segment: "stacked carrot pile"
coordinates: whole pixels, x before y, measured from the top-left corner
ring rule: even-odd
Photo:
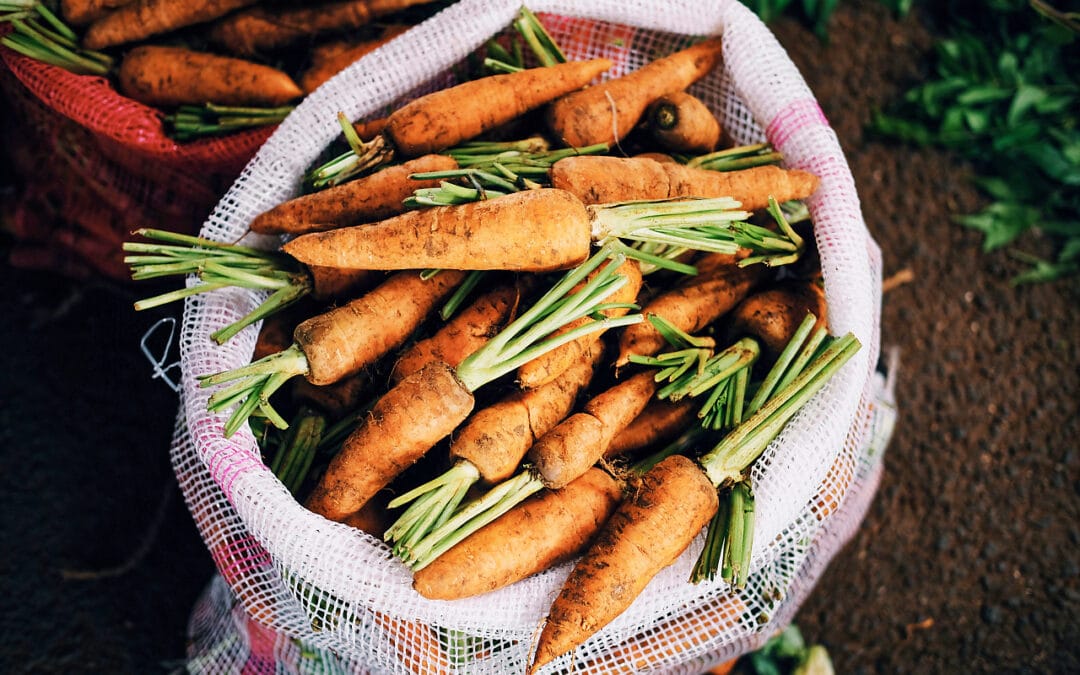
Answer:
[[[232,285],[270,291],[255,312],[213,333],[218,342],[265,318],[252,364],[202,378],[212,410],[229,412],[225,435],[250,424],[276,473],[311,511],[385,538],[426,597],[450,600],[488,592],[580,555],[538,641],[534,669],[575,648],[627,608],[646,584],[708,526],[707,543],[694,580],[720,575],[735,585],[746,584],[753,529],[753,496],[747,469],[802,406],[860,346],[853,336],[828,336],[824,293],[803,200],[817,188],[816,176],[776,165],[781,158],[765,146],[729,148],[713,113],[685,90],[719,65],[721,40],[703,39],[619,78],[600,78],[612,64],[603,59],[568,63],[527,11],[519,28],[545,66],[513,67],[418,98],[362,130],[343,119],[347,151],[309,173],[308,192],[254,218],[252,231],[287,235],[281,251],[264,251],[147,230],[162,243],[131,245],[129,262],[139,278],[196,273],[202,282],[143,302],[145,307]]]

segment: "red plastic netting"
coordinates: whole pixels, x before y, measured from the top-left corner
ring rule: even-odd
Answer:
[[[195,234],[217,201],[273,130],[267,127],[179,144],[164,133],[161,112],[119,94],[107,78],[78,75],[0,47],[0,85],[3,141],[15,176],[14,195],[3,208],[2,225],[14,240],[8,259],[13,266],[51,270],[74,277],[104,276],[119,280],[128,280],[129,271],[123,263],[121,245],[135,228],[150,227]]]

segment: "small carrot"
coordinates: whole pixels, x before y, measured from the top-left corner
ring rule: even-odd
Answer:
[[[452,169],[458,167],[453,157],[432,154],[423,156],[398,165],[388,166],[367,176],[320,191],[300,196],[282,203],[259,215],[251,222],[250,229],[255,232],[270,234],[303,234],[384,219],[405,212],[404,201],[418,189],[438,186],[438,180],[415,180],[410,178],[411,174]]]
[[[254,4],[258,0],[192,0],[185,2],[175,2],[171,0],[134,0],[114,10],[91,23],[83,37],[83,45],[89,49],[99,49],[138,41],[185,27],[214,20],[232,11]]]
[[[621,77],[610,79],[581,91],[565,95],[552,103],[547,110],[548,125],[554,135],[570,147],[581,147],[598,143],[613,144],[625,137],[638,123],[649,104],[662,95],[682,90],[709,73],[721,59],[721,39],[711,38],[662,58],[653,61]]]
[[[596,349],[593,345],[600,335],[592,334],[576,341],[570,342],[555,350],[518,368],[517,378],[520,386],[525,389],[529,389],[539,387],[559,377],[573,364],[580,361],[583,355],[591,349]],[[631,280],[618,293],[610,299],[612,307],[602,310],[605,316],[621,316],[630,310],[637,298],[642,286],[642,276],[639,264],[634,260],[627,260],[620,270],[620,274]],[[568,332],[577,326],[569,323],[563,330]],[[577,324],[584,323],[588,319],[581,319]]]
[[[700,99],[684,91],[680,91],[662,96],[654,101],[649,107],[646,113],[646,126],[652,138],[669,151],[698,155],[712,152],[720,141],[721,127],[716,117]]]
[[[471,535],[426,566],[414,573],[413,586],[424,598],[449,600],[470,597],[501,588],[571,558],[583,550],[602,523],[607,520],[621,498],[621,484],[601,469],[593,468],[560,490],[547,491],[521,503],[518,507]]]
[[[329,2],[322,2],[309,6],[258,6],[231,14],[214,22],[206,33],[210,41],[240,56],[252,57],[288,46],[305,39],[316,38],[329,33],[345,33],[364,27],[379,17],[420,4],[424,4],[432,0],[336,0]]]
[[[818,317],[817,325],[824,328],[827,311],[823,286],[818,280],[800,281],[783,282],[746,297],[731,311],[731,330],[739,334],[756,336],[763,343],[771,354],[779,354],[808,314]]]
[[[760,266],[739,267],[736,256],[714,253],[705,255],[697,264],[698,274],[655,296],[644,305],[642,312],[647,316],[659,316],[686,333],[695,334],[728,312],[750,293],[763,276]],[[665,339],[651,322],[643,322],[624,330],[619,339],[619,351],[615,364],[621,366],[629,363],[631,354],[644,355],[655,354],[666,345]]]
[[[300,77],[300,84],[305,94],[310,93],[339,72],[369,53],[406,31],[411,27],[403,24],[392,24],[384,28],[378,37],[360,41],[342,40],[317,45],[311,50],[310,64]],[[359,135],[363,140],[370,140],[371,136]]]
[[[430,337],[416,342],[397,359],[391,372],[391,381],[396,382],[419,370],[430,361],[440,361],[454,368],[495,335],[511,315],[520,299],[522,288],[514,284],[505,284],[496,287],[480,296]]]
[[[633,200],[687,197],[730,197],[737,201],[742,209],[752,211],[767,208],[770,195],[778,202],[803,199],[813,194],[820,180],[812,174],[798,169],[787,170],[769,165],[734,171],[714,171],[685,166],[674,162],[660,162],[647,158],[625,158],[610,156],[581,156],[562,159],[551,168],[552,187],[564,189],[575,194],[587,204],[600,204]]]
[[[688,397],[677,402],[655,399],[649,402],[639,415],[614,437],[604,454],[605,458],[630,455],[646,448],[670,441],[690,426],[696,411],[695,402]]]
[[[128,51],[122,59],[117,75],[121,93],[148,105],[165,107],[178,105],[211,103],[229,106],[280,106],[301,96],[303,92],[284,71],[252,62],[178,47],[143,45]]]

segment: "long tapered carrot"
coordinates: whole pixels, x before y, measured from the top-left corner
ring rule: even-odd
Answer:
[[[240,59],[195,51],[182,47],[143,45],[130,50],[123,57],[117,75],[121,92],[134,99],[152,106],[169,106],[211,103],[230,106],[280,106],[301,96],[303,92],[286,73],[275,68]]]
[[[728,312],[750,292],[763,276],[760,266],[739,267],[736,256],[715,253],[706,255],[697,263],[698,275],[687,278],[671,289],[661,292],[642,307],[643,314],[660,316],[677,328],[689,334],[695,334]],[[643,322],[625,330],[620,336],[616,366],[628,364],[631,354],[653,355],[666,345],[665,339],[651,322]]]
[[[605,458],[632,454],[654,445],[672,440],[688,427],[694,418],[697,410],[695,400],[688,398],[684,398],[678,402],[656,399],[649,402],[639,415],[614,437],[604,454]]]
[[[486,527],[479,530],[414,574],[413,587],[426,598],[451,600],[474,596],[501,588],[566,560],[583,550],[602,523],[606,521],[621,498],[621,484],[599,468],[593,468],[561,490],[546,491],[526,501]],[[501,555],[490,555],[491,551],[503,551]],[[511,545],[517,552],[506,550]]]
[[[546,487],[557,490],[581,475],[602,458],[613,440],[645,407],[658,389],[653,371],[644,371],[633,376],[590,399],[580,412],[573,414],[537,440],[529,451],[528,460]]]
[[[770,194],[778,202],[803,199],[813,194],[819,182],[818,178],[806,171],[782,168],[769,165],[734,171],[715,171],[695,168],[672,162],[658,162],[647,157],[579,156],[562,159],[551,168],[552,186],[572,192],[588,205],[644,199],[660,199],[682,197],[730,197],[738,201],[744,210],[753,211],[768,207]]]
[[[682,90],[710,72],[720,60],[722,44],[720,38],[711,38],[670,55],[653,61],[625,75],[559,98],[547,110],[548,125],[554,134],[570,147],[581,147],[598,143],[613,144],[626,136],[640,120],[648,105],[662,95]]]
[[[504,284],[481,295],[432,336],[416,342],[396,360],[391,373],[391,381],[395,382],[419,370],[430,361],[440,361],[452,367],[456,366],[498,332],[516,306],[521,294],[521,288],[513,284]]]
[[[411,157],[436,152],[477,136],[569,92],[579,89],[612,66],[608,59],[592,59],[583,61],[574,61],[512,73],[491,75],[437,91],[414,100],[393,112],[388,118],[386,131],[398,153]]]
[[[601,336],[594,334],[569,343],[551,352],[524,365],[518,369],[517,377],[520,387],[527,389],[540,387],[556,379],[573,364],[581,360],[583,354],[594,348],[593,343]],[[630,280],[610,301],[618,305],[602,312],[607,316],[622,316],[629,310],[629,305],[635,302],[642,286],[643,281],[639,263],[634,260],[627,260],[620,272]],[[570,324],[563,330],[571,330],[577,326]]]
[[[564,269],[582,262],[588,257],[591,243],[589,216],[581,202],[564,191],[542,189],[515,193],[491,200],[408,212],[376,223],[302,235],[286,243],[282,250],[303,263],[351,268],[388,269],[412,268],[497,269],[544,271]]]
[[[254,4],[258,0],[191,0],[183,2],[172,0],[133,0],[91,23],[83,37],[83,45],[89,49],[99,49],[139,41],[146,38],[189,26],[214,20],[232,11]]]
[[[643,478],[640,488],[623,501],[582,558],[578,561],[551,608],[538,642],[530,673],[578,645],[622,613],[659,571],[673,562],[711,519],[719,504],[716,489],[693,460],[680,455],[672,455],[659,463]]]
[[[300,196],[282,203],[259,215],[251,222],[250,229],[255,232],[270,234],[303,234],[384,219],[405,212],[404,201],[418,189],[438,186],[439,180],[415,180],[410,178],[410,174],[455,169],[458,163],[450,156],[430,154],[396,165],[388,166],[367,176],[320,191]]]
[[[312,38],[332,32],[339,33],[353,31],[367,25],[377,18],[415,5],[428,3],[432,0],[338,0],[330,2],[321,2],[311,6],[259,6],[229,15],[214,22],[207,32],[207,37],[216,44],[238,55],[251,56],[288,46],[306,38]]]
[[[385,27],[378,37],[362,41],[342,40],[316,45],[311,52],[311,63],[300,77],[300,84],[305,93],[310,93],[339,72],[369,53],[406,31],[410,26],[402,24],[395,24]],[[370,140],[371,136],[360,134],[362,140]]]

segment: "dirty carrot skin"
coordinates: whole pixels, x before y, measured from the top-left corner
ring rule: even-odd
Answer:
[[[498,589],[572,558],[583,550],[600,526],[611,515],[622,496],[621,484],[599,468],[593,468],[561,490],[543,492],[527,500],[487,526],[472,534],[425,567],[414,573],[413,586],[424,598],[449,600],[470,597]],[[491,551],[500,551],[500,555],[491,555]],[[515,553],[508,548],[515,548],[520,554]]]
[[[527,460],[548,489],[559,489],[581,475],[602,458],[613,440],[645,407],[657,390],[657,384],[652,371],[643,371],[617,384],[588,401],[581,412],[573,414],[537,440],[529,451]]]
[[[827,312],[824,290],[819,280],[785,282],[758,292],[744,299],[731,311],[731,331],[757,337],[771,354],[779,354],[808,313],[818,317],[816,327],[825,327]]]
[[[541,189],[510,194],[496,199],[408,212],[376,223],[302,235],[286,243],[282,250],[303,263],[337,267],[375,269],[428,268],[463,269],[504,269],[524,271],[547,271],[564,269],[582,263],[589,255],[591,240],[589,215],[580,201],[562,190]]]
[[[394,24],[386,27],[378,37],[360,42],[342,40],[315,46],[311,53],[311,64],[300,77],[300,86],[306,94],[310,93],[339,72],[361,58],[407,30],[410,26]],[[361,134],[361,139],[368,140],[374,135],[366,136]]]
[[[756,265],[741,267],[737,264],[738,256],[714,253],[705,255],[697,263],[698,275],[684,279],[680,284],[653,297],[642,309],[643,314],[660,316],[685,333],[695,334],[734,308],[759,282],[763,275],[761,267]],[[616,367],[628,364],[631,354],[653,355],[666,346],[666,342],[662,334],[648,321],[625,329],[620,336]]]
[[[712,517],[719,504],[716,489],[693,460],[680,455],[672,455],[662,461],[646,474],[639,488],[621,503],[583,557],[578,561],[551,608],[538,642],[530,673],[580,644],[624,611],[659,571],[674,562]]]
[[[683,197],[730,197],[739,202],[742,209],[752,211],[767,208],[770,195],[778,202],[805,199],[817,189],[819,178],[802,170],[781,168],[769,165],[734,171],[714,171],[685,166],[674,162],[658,162],[646,157],[624,158],[598,155],[565,158],[556,163],[551,170],[552,186],[572,192],[588,205],[646,199],[661,199]]]
[[[409,157],[435,152],[459,144],[520,116],[565,94],[580,89],[613,65],[607,58],[581,61],[573,61],[511,73],[491,75],[437,91],[409,102],[388,116],[386,132],[398,152]]]
[[[117,75],[121,93],[148,105],[165,107],[178,105],[211,103],[230,106],[280,106],[301,96],[303,92],[290,77],[280,70],[252,62],[178,47],[144,45],[131,50],[123,57]]]
[[[254,56],[290,45],[303,39],[315,37],[331,32],[351,31],[367,25],[377,18],[431,0],[337,0],[330,2],[321,2],[314,6],[259,6],[229,15],[214,22],[207,32],[208,39],[233,53],[243,56]]]
[[[688,427],[695,417],[696,402],[688,397],[677,402],[655,399],[649,402],[639,415],[617,434],[604,453],[605,458],[629,455],[657,444],[672,440]]]
[[[722,128],[716,117],[700,99],[684,91],[679,91],[660,97],[651,104],[646,113],[646,126],[652,138],[669,151],[698,155],[713,152],[720,140]]]
[[[403,353],[394,364],[390,377],[392,382],[396,382],[417,371],[431,361],[440,361],[454,367],[479,348],[499,330],[511,314],[520,298],[521,290],[517,285],[509,284],[497,287],[481,295],[429,338],[418,341]]]
[[[721,42],[719,38],[711,38],[670,55],[653,61],[630,73],[564,96],[553,102],[546,111],[548,125],[555,136],[571,147],[581,147],[598,143],[613,144],[627,135],[639,121],[650,103],[662,95],[682,90],[709,73],[721,59]]]
[[[556,379],[572,365],[582,359],[582,355],[595,348],[592,344],[599,338],[599,334],[592,334],[579,340],[568,343],[557,349],[518,368],[517,378],[519,384],[524,390],[539,387]],[[607,316],[622,316],[628,312],[637,298],[643,282],[640,266],[636,260],[627,260],[619,272],[630,280],[610,301],[616,305],[602,312]],[[568,325],[563,330],[572,330],[576,325]],[[583,318],[578,324],[588,320]]]
[[[131,2],[133,0],[61,0],[60,7],[62,15],[67,23],[74,26],[84,26],[103,16],[112,10]]]
[[[450,156],[430,154],[396,165],[388,166],[367,176],[320,191],[300,196],[282,203],[256,217],[250,224],[251,231],[268,234],[302,234],[380,220],[403,213],[405,209],[403,202],[418,189],[438,186],[439,180],[416,180],[410,178],[411,174],[456,169],[458,163]]]
[[[254,4],[257,0],[192,0],[185,2],[176,2],[172,0],[134,0],[116,9],[90,24],[83,38],[83,45],[89,49],[99,49],[137,41],[184,27],[214,20],[234,10]]]

